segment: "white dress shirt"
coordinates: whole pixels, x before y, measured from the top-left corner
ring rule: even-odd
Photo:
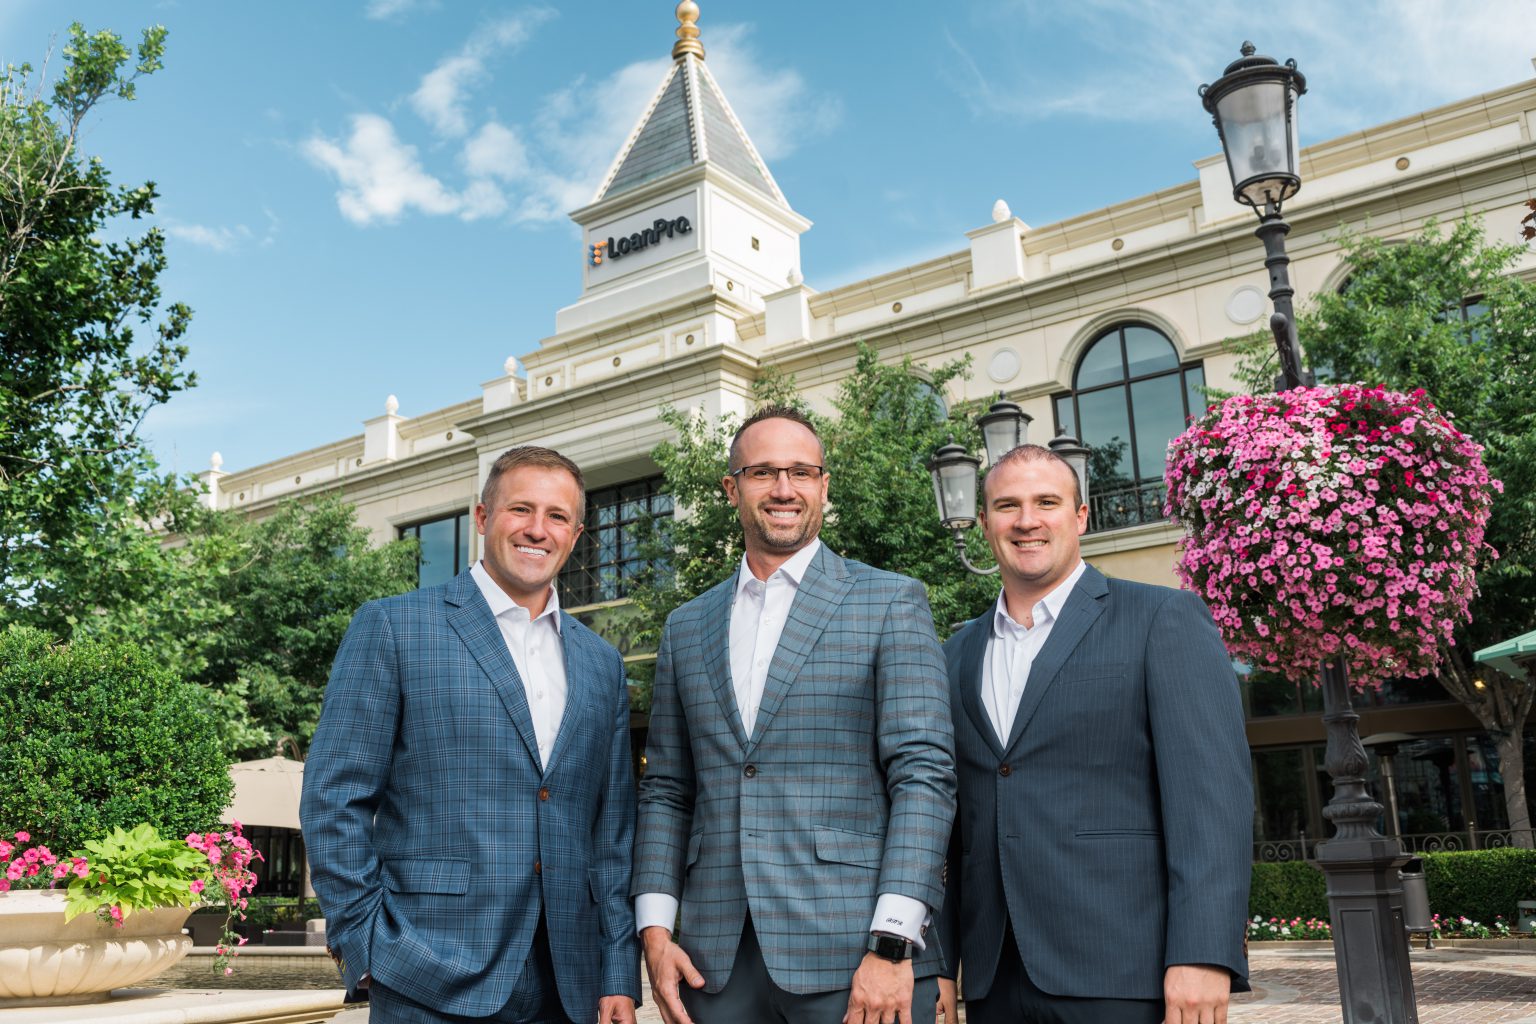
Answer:
[[[806,570],[821,546],[819,538],[797,552],[765,580],[756,578],[744,556],[737,577],[729,626],[728,641],[733,688],[744,732],[750,740],[762,699],[766,678],[783,632],[784,625]],[[912,941],[917,949],[924,949],[922,933],[930,917],[927,906],[917,899],[894,893],[881,893],[878,898],[871,930],[898,934]],[[678,910],[678,900],[667,893],[644,893],[636,896],[636,932],[651,926],[662,926],[671,932]]]
[[[531,618],[528,610],[514,601],[491,577],[480,561],[471,568],[471,574],[490,607],[522,683],[534,729],[541,768],[547,767],[565,710],[568,686],[561,639],[558,595],[552,585],[544,609],[537,618]]]
[[[1001,743],[1007,743],[1033,662],[1043,647],[1068,597],[1085,570],[1086,564],[1080,560],[1075,569],[1051,591],[1035,603],[1030,615],[1032,626],[1026,627],[1014,620],[1008,611],[1005,591],[1000,594],[994,610],[992,634],[987,646],[981,684],[982,703]]]

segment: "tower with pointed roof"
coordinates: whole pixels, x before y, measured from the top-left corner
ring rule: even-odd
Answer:
[[[684,0],[675,9],[679,23],[672,64],[619,151],[590,204],[570,214],[583,231],[583,290],[580,300],[556,314],[559,333],[590,329],[686,299],[712,299],[747,315],[762,310],[764,298],[801,279],[799,238],[811,223],[793,211],[706,64],[696,2]]]

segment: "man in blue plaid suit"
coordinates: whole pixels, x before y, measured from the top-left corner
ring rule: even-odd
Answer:
[[[955,713],[959,796],[940,931],[950,979],[960,970],[970,1024],[1223,1024],[1230,991],[1247,989],[1245,949],[1252,800],[1247,747],[1235,673],[1209,613],[1194,593],[1107,578],[1082,561],[1078,542],[1088,519],[1073,470],[1048,448],[1018,447],[994,464],[984,483],[983,529],[1001,567],[1002,594],[988,611],[962,628],[946,644]],[[954,982],[941,982],[947,1007],[954,1006]]]
[[[736,433],[723,486],[743,525],[745,554],[738,573],[670,615],[659,647],[632,889],[654,995],[669,1024],[770,1021],[869,1024],[934,1020],[940,955],[925,924],[942,899],[941,869],[953,811],[954,771],[946,676],[923,588],[913,580],[839,558],[817,539],[829,487],[821,444],[811,424],[793,409],[768,408],[748,419]],[[680,907],[680,933],[671,937]]]
[[[639,953],[628,896],[635,816],[635,794],[628,736],[629,705],[622,659],[613,648],[560,609],[553,583],[582,529],[584,498],[579,468],[551,449],[525,446],[506,451],[490,468],[475,519],[484,541],[482,561],[445,584],[367,604],[357,613],[337,655],[306,766],[301,815],[313,879],[349,991],[368,984],[374,1024],[461,1024],[469,1021],[634,1023],[639,990]]]

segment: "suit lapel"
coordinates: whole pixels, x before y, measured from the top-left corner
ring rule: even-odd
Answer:
[[[769,668],[751,739],[746,745],[749,754],[772,720],[828,622],[840,607],[843,598],[851,587],[842,559],[823,544],[807,568],[791,604],[779,642]]]
[[[475,660],[486,673],[535,763],[539,763],[538,745],[522,683],[495,619],[472,576],[466,570],[448,584],[445,600],[450,606],[448,621]]]
[[[985,653],[991,634],[991,611],[973,621],[959,638],[955,684],[961,695],[961,702],[973,726],[1000,760],[1004,756],[1004,750],[982,702],[981,689],[984,684]]]
[[[702,641],[705,663],[705,674],[712,686],[716,698],[739,743],[745,748],[746,739],[736,700],[729,653],[729,629],[733,599],[740,571],[740,567],[726,580],[704,595],[702,599],[707,603],[702,612],[703,630]]]
[[[1089,629],[1102,613],[1108,589],[1105,578],[1089,565],[1069,596],[1043,647],[1033,661],[1004,753],[1010,753],[1016,745],[1028,723],[1056,678]]]
[[[543,767],[546,775],[559,760],[573,733],[578,730],[585,707],[603,681],[598,678],[601,667],[591,655],[588,642],[575,628],[576,620],[562,610],[559,614],[561,643],[567,688],[564,711],[548,763]]]

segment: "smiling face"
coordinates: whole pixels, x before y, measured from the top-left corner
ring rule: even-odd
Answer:
[[[1001,568],[1002,579],[1011,599],[1017,595],[1026,611],[1075,570],[1080,558],[1079,536],[1086,530],[1087,505],[1074,508],[1075,478],[1070,468],[1055,458],[1015,459],[1000,463],[984,478],[985,503],[979,517],[986,537]]]
[[[574,477],[564,469],[527,465],[508,469],[497,483],[495,503],[477,505],[475,515],[478,531],[484,537],[483,562],[489,575],[510,597],[536,617],[544,610],[551,584],[570,555],[583,528],[579,518],[582,494]]]
[[[723,486],[742,523],[748,561],[755,572],[766,565],[769,572],[817,537],[830,482],[826,474],[800,485],[791,482],[787,473],[778,473],[772,482],[755,483],[738,476],[723,477]],[[796,466],[820,466],[825,459],[818,438],[803,425],[786,419],[768,418],[753,424],[739,435],[734,455],[736,468],[761,465],[785,468]]]

